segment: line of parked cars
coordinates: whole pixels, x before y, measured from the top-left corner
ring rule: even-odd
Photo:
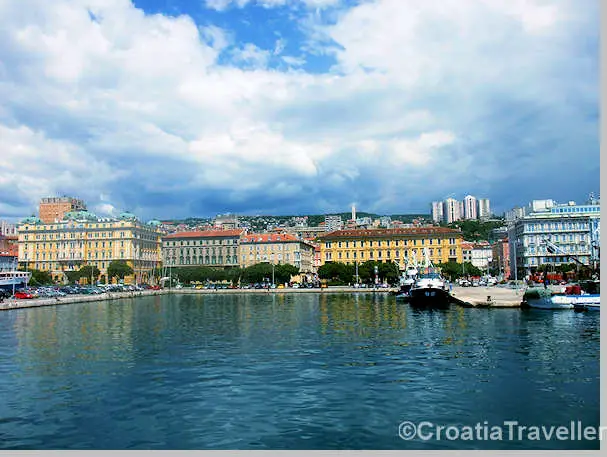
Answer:
[[[50,298],[57,298],[69,295],[96,295],[111,292],[119,292],[151,290],[159,290],[161,286],[152,286],[148,284],[133,285],[113,284],[106,285],[86,286],[74,284],[76,285],[56,286],[42,286],[35,288],[21,288],[15,291],[14,298],[19,299]],[[0,299],[10,298],[13,297],[12,291],[0,289]]]

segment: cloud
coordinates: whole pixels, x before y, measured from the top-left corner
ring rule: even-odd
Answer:
[[[324,9],[325,8],[338,6],[340,4],[340,0],[205,0],[206,7],[218,11],[225,11],[231,7],[242,8],[250,4],[254,4],[266,8],[273,8],[286,5],[297,6],[301,4],[308,8]]]
[[[256,40],[228,22],[199,24],[188,15],[147,14],[126,0],[25,0],[19,4],[0,1],[0,186],[1,193],[12,197],[0,209],[5,215],[30,214],[40,197],[68,193],[88,200],[90,207],[130,209],[146,217],[205,215],[228,211],[285,213],[347,209],[353,200],[360,211],[397,212],[428,211],[430,201],[450,193],[467,192],[492,198],[494,208],[525,204],[539,189],[557,199],[571,200],[598,188],[598,25],[593,2],[477,0],[438,1],[380,0],[347,6],[345,2],[288,2],[312,9],[279,17],[306,35],[302,41],[293,34]],[[249,1],[206,1],[205,6],[218,10],[246,7]],[[335,7],[330,14],[313,12],[313,8]],[[314,66],[321,56],[328,63],[325,70]],[[265,6],[288,3],[264,1]]]

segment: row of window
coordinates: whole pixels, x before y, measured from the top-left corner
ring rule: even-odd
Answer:
[[[402,246],[412,245],[416,246],[419,240],[421,246],[426,245],[426,240],[428,245],[434,245],[432,244],[440,245],[440,239],[422,239],[420,240],[414,239],[412,240],[387,240],[351,241],[325,242],[325,248],[329,249],[332,248],[334,243],[336,243],[338,248],[350,248],[365,247],[367,242],[369,247],[382,247],[401,246],[400,242],[402,241]],[[449,244],[456,244],[456,238],[449,238]]]
[[[349,259],[358,259],[365,260],[365,251],[354,252],[348,251],[343,252],[338,250],[335,260],[332,252],[325,252],[325,260],[327,261]],[[398,259],[407,257],[407,251],[385,251],[385,258],[389,259],[391,258]],[[384,258],[383,251],[369,251],[369,260],[380,259]],[[432,257],[436,256],[441,257],[442,255],[442,249],[429,249],[429,255]],[[456,249],[449,249],[449,256],[456,256]],[[418,251],[413,250],[412,255],[416,256]],[[392,257],[392,252],[394,253]]]
[[[532,232],[536,231],[559,230],[588,230],[588,222],[581,222],[554,222],[532,223],[525,223],[525,231]]]
[[[170,241],[164,241],[163,244],[165,247],[172,246],[195,246],[218,245],[234,245],[238,244],[236,239],[213,239],[209,240],[202,240]]]
[[[552,263],[559,264],[564,263],[568,264],[573,262],[569,257],[565,256],[553,256],[551,257],[532,257],[527,259],[526,266],[537,266],[543,264]],[[588,257],[577,257],[581,262],[587,264],[588,262]]]
[[[179,258],[175,257],[170,257],[167,259],[169,264],[174,265],[212,265],[233,264],[237,264],[238,260],[237,256],[226,256],[224,261],[224,256],[180,256]]]

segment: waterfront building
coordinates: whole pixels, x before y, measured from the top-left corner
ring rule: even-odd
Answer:
[[[16,225],[8,222],[4,220],[0,220],[0,236],[7,236],[12,237],[17,236],[17,229]]]
[[[507,222],[511,222],[523,217],[527,214],[526,208],[524,207],[515,207],[505,213],[505,219]]]
[[[162,238],[162,258],[165,265],[179,267],[189,266],[234,267],[238,267],[238,249],[240,237],[243,231],[239,229],[226,230],[186,231],[167,235]]]
[[[460,230],[432,226],[411,228],[389,229],[342,230],[329,233],[325,235],[320,239],[322,263],[333,262],[340,262],[350,264],[367,261],[396,262],[400,269],[405,269],[407,260],[423,261],[423,251],[426,247],[431,261],[436,264],[451,261],[462,262],[462,234]]]
[[[295,266],[299,269],[301,273],[310,273],[314,272],[314,245],[306,240],[297,238],[292,235],[284,233],[264,233],[262,234],[251,234],[243,235],[240,239],[240,266],[245,268],[255,264],[266,262],[276,265],[279,264],[290,264]]]
[[[69,212],[84,211],[86,210],[86,206],[83,200],[71,197],[49,197],[41,199],[39,205],[39,217],[43,224],[49,224],[56,223],[63,220],[65,214]]]
[[[477,219],[477,198],[471,195],[464,196],[463,205],[463,219],[467,219],[469,220],[473,219]]]
[[[383,216],[381,217],[380,218],[380,227],[389,228],[391,228],[392,221],[390,216]]]
[[[460,206],[460,202],[452,198],[449,198],[444,201],[443,215],[444,213],[444,221],[448,224],[457,221],[461,219]]]
[[[9,271],[16,270],[18,265],[18,236],[8,236],[0,235],[0,271]]]
[[[344,227],[343,226],[343,222],[341,216],[337,215],[329,215],[325,216],[325,226],[324,224],[325,231],[329,232],[337,230],[339,230]]]
[[[508,239],[509,238],[505,237],[492,244],[492,259],[491,266],[499,272],[498,275],[500,279],[508,278],[511,276],[510,263],[509,248]]]
[[[464,241],[461,243],[462,255],[462,260],[464,263],[467,262],[472,262],[472,252],[474,248],[474,244],[471,242]]]
[[[481,241],[473,243],[472,255],[472,259],[471,261],[472,265],[478,268],[484,272],[488,269],[490,264],[492,261],[492,249],[490,244],[486,241]]]
[[[134,274],[124,279],[126,283],[137,282],[146,282],[150,280],[154,270],[158,268],[160,260],[160,242],[161,232],[157,230],[158,220],[146,224],[139,221],[133,214],[123,213],[117,218],[101,218],[88,211],[65,212],[61,221],[54,223],[44,223],[41,218],[31,217],[24,219],[18,227],[18,256],[20,265],[28,269],[36,269],[49,272],[54,280],[61,282],[67,280],[65,272],[78,270],[82,267],[88,265],[97,267],[100,271],[100,279],[102,283],[108,282],[107,269],[112,260],[123,260],[134,270]]]
[[[442,222],[444,218],[443,209],[443,202],[441,201],[436,201],[432,202],[432,218],[433,222],[438,223]]]
[[[563,205],[554,204],[531,204],[530,207],[540,209],[511,222],[508,231],[510,262],[513,269],[516,264],[519,274],[533,274],[539,266],[545,264],[556,265],[574,263],[570,256],[575,256],[579,261],[586,265],[590,266],[599,261],[600,237],[600,201],[593,200],[583,205],[576,205],[573,201]],[[559,247],[558,252],[552,252],[543,240],[547,240]]]
[[[481,198],[479,199],[478,200],[478,219],[482,220],[486,220],[490,218],[491,218],[490,200],[487,198]]]

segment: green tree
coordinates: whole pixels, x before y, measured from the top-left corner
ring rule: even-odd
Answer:
[[[110,283],[114,278],[118,278],[122,280],[127,276],[131,276],[134,272],[132,268],[128,265],[126,261],[122,260],[115,260],[110,262],[107,271],[107,275]]]
[[[289,264],[280,264],[275,266],[274,276],[276,285],[277,284],[288,282],[292,279],[290,278],[299,274],[299,270],[296,266]]]
[[[458,279],[463,276],[480,276],[484,273],[470,262],[459,263],[452,261],[448,261],[450,262],[442,263],[437,265],[441,270],[442,275],[452,280]]]
[[[93,284],[100,274],[100,270],[95,266],[89,265],[84,265],[86,266],[81,267],[79,271],[78,272],[78,278],[85,278],[90,282],[92,278]]]
[[[33,269],[28,271],[32,272],[31,273],[31,277],[29,283],[29,284],[33,286],[37,286],[51,284],[52,280],[51,276],[49,272]]]
[[[64,271],[65,275],[67,276],[68,280],[69,283],[72,284],[79,280],[80,276],[80,274],[79,270],[70,270],[68,271]]]

